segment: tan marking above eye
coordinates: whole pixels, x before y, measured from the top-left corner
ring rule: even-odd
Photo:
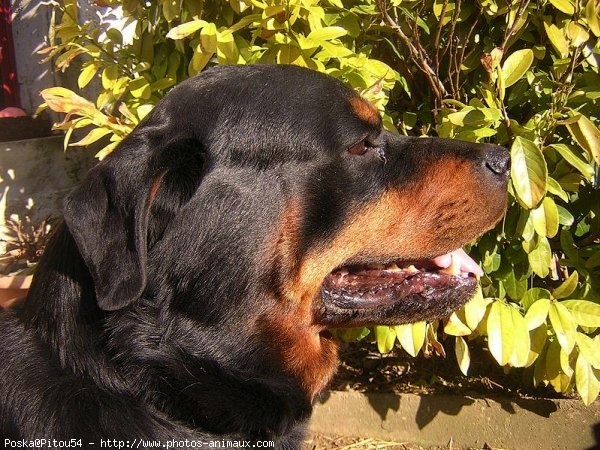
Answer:
[[[351,97],[349,100],[350,105],[355,114],[362,120],[372,125],[381,125],[381,119],[378,111],[371,103],[359,96],[355,97]]]

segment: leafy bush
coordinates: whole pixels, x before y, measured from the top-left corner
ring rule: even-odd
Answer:
[[[474,2],[447,0],[218,0],[97,0],[107,14],[101,24],[79,21],[75,0],[63,0],[54,4],[59,18],[50,33],[50,45],[43,51],[62,71],[76,60],[81,62],[78,83],[81,89],[95,79],[101,80],[101,91],[93,103],[60,86],[43,91],[46,106],[67,116],[56,128],[66,131],[65,145],[74,129],[90,127],[89,134],[71,146],[87,145],[103,138],[111,141],[97,156],[102,159],[140,121],[172,86],[212,65],[264,62],[298,64],[331,74],[356,88],[382,111],[387,128],[404,134],[435,135],[480,142],[494,142],[511,148],[512,170],[508,211],[503,222],[472,245],[471,253],[480,259],[485,272],[478,294],[466,307],[442,322],[338,331],[344,339],[361,339],[370,334],[383,353],[400,344],[410,355],[445,353],[438,337],[452,337],[459,366],[465,374],[469,367],[469,347],[486,342],[493,357],[504,367],[526,367],[533,384],[551,384],[557,391],[567,393],[576,388],[586,405],[594,401],[600,389],[600,133],[600,72],[600,3],[596,0],[481,0]]]

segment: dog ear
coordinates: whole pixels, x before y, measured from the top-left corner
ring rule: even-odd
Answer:
[[[149,227],[152,204],[157,200],[157,196],[172,197],[172,192],[185,190],[185,195],[179,195],[179,202],[171,201],[171,217],[180,205],[188,200],[199,183],[202,159],[198,159],[198,143],[192,149],[189,144],[168,146],[150,153],[147,148],[137,148],[132,144],[138,139],[126,139],[115,151],[91,170],[80,187],[67,196],[64,202],[64,213],[65,221],[90,272],[93,280],[98,304],[101,309],[109,311],[116,310],[128,305],[140,297],[146,285],[147,269],[148,236],[155,234]],[[197,166],[193,172],[197,179],[178,186],[173,185],[181,179],[176,172],[183,166],[182,159],[189,160],[189,152],[195,152],[194,162]],[[159,218],[166,218],[163,212]],[[171,186],[162,186],[168,182]]]

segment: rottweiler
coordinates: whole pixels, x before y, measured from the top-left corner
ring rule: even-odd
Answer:
[[[460,248],[495,225],[505,212],[509,157],[504,147],[445,139],[398,136],[383,129],[379,111],[342,82],[311,70],[289,66],[257,65],[213,68],[176,86],[114,151],[91,170],[83,183],[64,200],[64,219],[49,242],[26,298],[0,314],[0,433],[5,444],[51,438],[94,449],[105,443],[151,448],[151,441],[166,446],[191,448],[215,440],[239,446],[270,442],[278,449],[299,449],[315,396],[324,389],[336,370],[338,348],[330,328],[406,323],[445,317],[472,298],[481,268]]]

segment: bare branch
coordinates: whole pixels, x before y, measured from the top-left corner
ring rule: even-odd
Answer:
[[[376,0],[377,5],[382,15],[384,21],[396,34],[402,42],[408,49],[412,60],[423,73],[426,77],[436,97],[437,103],[441,104],[442,99],[448,95],[448,94],[436,71],[431,67],[426,58],[423,58],[421,53],[417,47],[405,33],[395,20],[390,16],[386,5],[385,0]]]

